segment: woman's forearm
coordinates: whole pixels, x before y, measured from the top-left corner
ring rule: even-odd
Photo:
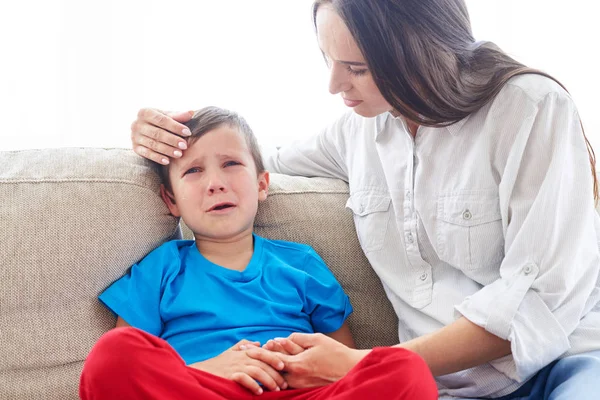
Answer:
[[[511,353],[510,342],[502,339],[488,332],[484,329],[463,317],[432,334],[422,336],[396,346],[408,349],[418,354],[425,360],[434,376],[439,376],[463,370],[483,364],[490,361],[507,355]]]

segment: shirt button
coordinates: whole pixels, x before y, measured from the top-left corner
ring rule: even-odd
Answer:
[[[364,210],[364,207],[365,206],[361,205],[359,207],[359,211],[361,214]]]
[[[411,196],[411,192],[412,191],[408,190],[406,192],[406,197],[410,197]]]
[[[420,275],[419,279],[422,281],[423,281],[427,280],[428,276],[428,274],[426,273],[422,273],[424,274]]]
[[[531,264],[530,266],[529,264],[524,267],[523,271],[525,275],[529,275],[532,271],[532,269]]]
[[[462,215],[463,219],[468,220],[469,220],[472,218],[472,214],[471,213],[467,208],[463,213]]]
[[[413,235],[410,233],[407,234],[407,239],[408,243],[413,243],[414,241]]]

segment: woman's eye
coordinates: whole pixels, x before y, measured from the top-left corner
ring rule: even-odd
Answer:
[[[368,69],[356,69],[351,66],[348,66],[347,69],[349,73],[356,76],[360,76],[363,75],[367,73]]]

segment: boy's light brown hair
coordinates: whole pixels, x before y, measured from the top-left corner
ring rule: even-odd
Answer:
[[[255,164],[256,169],[259,174],[265,171],[264,165],[257,140],[254,134],[244,118],[232,111],[213,106],[209,106],[196,111],[191,119],[184,124],[191,131],[191,135],[187,139],[188,148],[192,145],[201,137],[208,132],[218,128],[224,125],[236,129],[245,137],[247,145]],[[168,191],[172,191],[169,175],[169,168],[170,164],[160,166],[160,173],[163,183]]]

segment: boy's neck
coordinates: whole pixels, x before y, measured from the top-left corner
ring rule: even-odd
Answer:
[[[196,245],[199,251],[205,258],[213,263],[225,268],[235,270],[244,271],[253,255],[253,236],[251,232],[239,238],[235,238],[229,241],[219,241],[207,240],[204,238],[196,238]]]

